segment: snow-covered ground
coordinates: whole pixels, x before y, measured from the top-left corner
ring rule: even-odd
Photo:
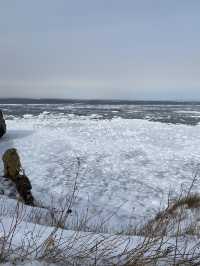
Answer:
[[[185,234],[183,237],[180,233],[178,238],[169,235],[155,239],[137,235],[128,236],[101,233],[85,232],[69,230],[42,225],[36,223],[28,222],[22,218],[27,212],[31,212],[33,208],[26,206],[26,211],[22,204],[17,205],[15,200],[5,199],[4,205],[10,208],[18,206],[18,212],[15,212],[12,218],[0,215],[0,229],[1,265],[9,266],[14,265],[34,266],[61,265],[127,265],[126,261],[139,259],[143,262],[142,265],[147,265],[145,261],[152,262],[148,265],[155,265],[155,260],[157,265],[161,266],[168,265],[174,265],[174,259],[184,261],[187,259],[191,263],[182,265],[199,265],[199,236]]]
[[[77,170],[77,158],[80,158],[80,169],[78,177],[78,195],[73,210],[78,213],[87,212],[92,216],[100,218],[111,216],[110,221],[113,227],[119,228],[130,223],[136,224],[149,217],[160,208],[160,203],[165,204],[169,190],[179,193],[182,184],[189,184],[200,162],[200,126],[175,125],[143,120],[132,120],[117,118],[110,120],[95,120],[88,117],[80,117],[71,115],[51,114],[44,112],[38,116],[26,115],[22,118],[17,118],[7,121],[8,132],[0,141],[0,156],[10,147],[17,148],[22,159],[22,164],[31,180],[35,197],[48,203],[52,195],[57,198],[61,198],[72,192]],[[3,166],[1,162],[0,171],[3,172]]]

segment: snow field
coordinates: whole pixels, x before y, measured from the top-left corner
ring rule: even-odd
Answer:
[[[179,194],[181,184],[188,185],[197,169],[200,161],[200,126],[172,125],[142,120],[127,120],[119,118],[111,120],[93,120],[86,118],[71,116],[44,113],[36,117],[29,115],[7,121],[8,133],[0,142],[0,157],[7,148],[13,147],[17,148],[22,159],[22,164],[31,180],[35,197],[48,204],[52,194],[55,198],[61,198],[71,193],[73,188],[77,171],[77,158],[81,159],[77,187],[78,188],[76,201],[74,207],[75,212],[81,213],[88,209],[89,215],[98,218],[111,216],[110,223],[115,228],[120,228],[130,223],[137,224],[149,217],[163,205],[165,204],[169,190]],[[4,168],[1,163],[0,170]]]

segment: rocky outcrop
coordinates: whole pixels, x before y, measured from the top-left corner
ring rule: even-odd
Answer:
[[[31,192],[32,187],[29,178],[26,176],[21,164],[20,158],[18,153],[16,149],[12,148],[7,150],[4,154],[2,158],[4,166],[4,178],[6,178],[12,181],[13,185],[15,185],[17,191],[21,198],[24,202],[26,204],[34,206],[34,198]]]
[[[9,149],[4,153],[2,158],[4,166],[4,176],[10,179],[14,182],[22,169],[22,165],[21,164],[19,155],[16,149],[14,148],[10,148],[12,149]]]
[[[2,111],[0,109],[0,137],[2,137],[6,132],[6,126],[5,119],[4,119]]]

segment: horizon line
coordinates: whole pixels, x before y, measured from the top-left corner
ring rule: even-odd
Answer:
[[[200,98],[199,100],[185,99],[162,99],[128,99],[110,98],[103,99],[101,98],[61,98],[57,98],[49,97],[51,98],[45,97],[0,97],[0,101],[3,100],[25,100],[44,101],[42,100],[51,101],[55,100],[60,101],[70,101],[95,102],[99,101],[100,102],[110,102],[108,101],[117,102],[178,102],[182,103],[191,102],[200,102]]]

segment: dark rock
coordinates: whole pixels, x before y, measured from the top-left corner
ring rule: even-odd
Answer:
[[[6,126],[5,119],[4,119],[2,111],[0,109],[0,137],[2,137],[6,132]]]
[[[23,200],[25,204],[29,205],[34,206],[34,198],[31,192],[32,187],[29,178],[25,175],[18,175],[15,181],[16,187],[18,192],[20,196]]]

